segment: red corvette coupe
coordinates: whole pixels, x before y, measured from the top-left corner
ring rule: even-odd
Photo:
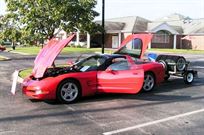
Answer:
[[[70,103],[75,101],[81,97],[93,95],[99,93],[122,93],[135,94],[141,91],[151,91],[154,87],[156,85],[160,83],[164,80],[165,71],[163,65],[156,62],[150,62],[142,60],[141,59],[153,35],[147,34],[134,34],[136,35],[131,35],[126,38],[121,45],[121,47],[113,54],[106,54],[94,55],[77,62],[71,66],[63,67],[51,67],[56,57],[60,52],[72,39],[76,35],[73,35],[68,38],[64,40],[58,41],[53,39],[44,47],[38,55],[35,60],[35,65],[33,70],[32,75],[25,79],[22,84],[23,89],[23,93],[32,98],[37,99],[57,99],[63,103]]]

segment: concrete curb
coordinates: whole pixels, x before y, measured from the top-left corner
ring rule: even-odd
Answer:
[[[25,78],[20,77],[18,73],[18,83],[22,83],[24,79]],[[22,71],[28,69],[26,68],[25,69],[21,69],[17,71],[20,73]]]
[[[21,52],[19,52],[7,51],[7,52],[16,54],[27,55],[33,55],[31,54]]]
[[[0,61],[8,61],[12,59],[9,58],[4,56],[0,56],[4,59],[1,60],[0,58]]]

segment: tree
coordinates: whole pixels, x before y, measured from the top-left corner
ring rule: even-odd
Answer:
[[[67,32],[72,32],[76,30],[76,28],[80,29],[80,31],[83,31],[94,32],[96,25],[93,21],[93,20],[98,14],[97,12],[93,10],[96,4],[96,0],[6,0],[8,13],[9,18],[11,18],[16,21],[16,25],[17,23],[21,29],[24,29],[28,35],[37,35],[37,38],[42,38],[49,39],[53,37],[55,32],[56,28],[64,29]]]
[[[0,28],[1,30],[0,35],[0,39],[6,40],[10,40],[12,44],[13,49],[15,49],[15,44],[21,37],[21,32],[19,27],[17,26],[19,25],[16,25],[14,20],[10,18],[8,17],[10,16],[1,16],[0,23]]]

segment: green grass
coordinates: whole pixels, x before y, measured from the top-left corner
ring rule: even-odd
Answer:
[[[204,54],[204,50],[199,50],[183,49],[148,49],[148,51],[156,52],[169,53],[173,53],[177,54],[175,53],[190,54]],[[90,53],[101,52],[101,48],[92,48],[90,49],[84,48],[67,47],[62,50],[62,54],[66,54],[81,53]],[[10,48],[8,48],[8,50],[12,50],[13,52],[17,52],[24,53],[30,55],[37,55],[41,48],[42,47],[17,47],[15,51],[14,51]],[[105,53],[112,53],[111,49],[105,49]]]
[[[184,49],[148,49],[148,51],[157,52],[170,53],[174,53],[177,54],[175,53],[189,54],[204,54],[204,50],[198,50]]]
[[[66,54],[79,53],[88,53],[101,52],[101,48],[90,48],[92,49],[83,48],[67,47],[62,50],[62,54]],[[16,50],[13,50],[9,48],[8,50],[11,50],[13,52],[18,52],[27,54],[34,55],[38,54],[39,50],[40,52],[41,47],[17,47]],[[106,52],[108,52],[107,50]]]
[[[15,50],[9,49],[7,49],[13,52],[17,52],[24,53],[28,54],[33,55],[37,54],[40,50],[42,48],[38,47],[16,47],[16,49]]]
[[[23,70],[19,72],[19,76],[24,79],[24,78],[28,77],[31,73],[32,72],[32,68],[28,68],[28,69]]]

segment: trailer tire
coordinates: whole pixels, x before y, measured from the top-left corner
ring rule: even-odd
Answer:
[[[185,73],[183,77],[185,84],[191,84],[194,80],[194,76],[193,72],[188,71],[188,72]]]

